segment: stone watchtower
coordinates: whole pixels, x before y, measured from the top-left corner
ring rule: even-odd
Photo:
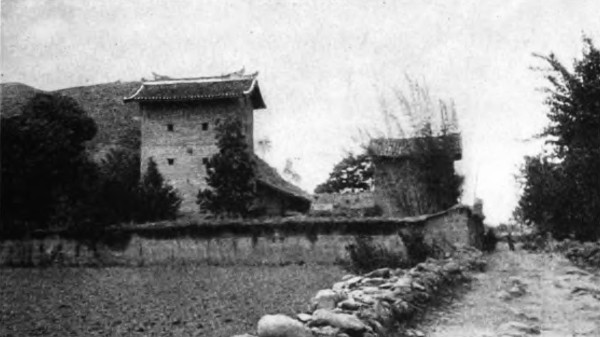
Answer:
[[[165,76],[156,76],[155,81],[143,81],[139,89],[132,95],[124,99],[125,102],[138,102],[142,118],[141,167],[144,171],[149,159],[153,158],[165,179],[178,190],[183,199],[180,211],[187,212],[197,210],[195,202],[198,191],[207,187],[205,179],[207,175],[205,165],[210,157],[219,151],[216,142],[215,126],[221,121],[235,116],[243,122],[249,148],[253,150],[253,110],[266,108],[257,81],[257,73],[246,75],[241,71],[221,76],[173,79]]]
[[[414,210],[403,209],[401,205],[408,200],[427,201],[418,207],[428,213],[440,211],[441,205],[454,203],[456,200],[446,200],[446,196],[432,196],[427,194],[432,192],[425,189],[422,181],[419,180],[419,172],[425,169],[420,161],[416,159],[433,146],[442,147],[445,152],[443,157],[434,158],[434,162],[437,167],[445,172],[454,173],[454,161],[462,159],[461,136],[457,133],[451,133],[441,136],[407,138],[399,139],[386,138],[372,139],[369,145],[369,149],[374,165],[374,196],[375,204],[381,208],[384,215],[398,217],[420,215],[414,214]]]

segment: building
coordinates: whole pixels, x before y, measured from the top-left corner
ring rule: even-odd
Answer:
[[[369,153],[371,154],[374,166],[374,194],[375,204],[381,209],[383,214],[387,216],[402,217],[438,212],[453,206],[456,200],[443,200],[446,196],[433,193],[425,188],[419,174],[423,169],[422,154],[434,147],[444,150],[444,155],[433,159],[437,169],[447,172],[451,176],[454,172],[454,161],[462,159],[461,138],[459,134],[453,133],[442,136],[406,138],[398,139],[385,138],[373,139],[369,145]],[[403,206],[409,203],[418,203],[415,207],[408,208]]]
[[[372,191],[361,191],[363,192],[345,193],[321,193],[313,195],[313,200],[311,204],[311,213],[317,215],[331,215],[366,216],[377,215],[374,209],[375,205]]]
[[[150,158],[156,162],[159,170],[168,182],[178,190],[183,199],[181,207],[183,213],[197,210],[196,197],[199,190],[208,188],[206,181],[207,172],[205,166],[209,158],[219,151],[216,142],[215,126],[221,121],[231,118],[238,118],[242,121],[249,149],[253,152],[253,111],[266,108],[257,80],[257,73],[246,75],[242,71],[220,76],[175,79],[164,76],[155,76],[154,81],[143,81],[139,89],[132,95],[124,99],[125,102],[138,102],[142,118],[141,155],[141,170],[145,169]],[[261,197],[257,202],[257,206],[265,207],[269,214],[283,214],[288,209],[300,211],[310,208],[310,200],[308,195],[279,176],[276,171],[255,155],[258,181],[258,193]]]

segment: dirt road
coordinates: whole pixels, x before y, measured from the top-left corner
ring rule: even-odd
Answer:
[[[508,336],[554,336],[558,337],[577,336],[600,336],[600,273],[590,273],[577,268],[562,256],[553,254],[531,254],[524,251],[509,252],[504,246],[499,251],[490,255],[487,272],[476,275],[470,290],[448,307],[436,309],[424,319],[419,329],[432,337],[485,337]]]

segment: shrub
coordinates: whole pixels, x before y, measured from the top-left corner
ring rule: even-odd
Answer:
[[[355,236],[352,243],[348,244],[345,248],[348,253],[350,260],[345,267],[353,272],[362,273],[370,271],[379,268],[387,267],[392,268],[404,268],[411,267],[426,260],[432,253],[432,248],[426,245],[422,233],[412,232],[400,233],[407,252],[391,250],[381,244],[375,243],[372,236],[362,235]]]
[[[139,189],[140,206],[139,208],[138,221],[152,221],[170,219],[175,219],[180,205],[182,201],[173,187],[165,183],[162,176],[158,170],[157,165],[152,158],[150,158],[147,169],[142,179]]]
[[[399,235],[402,239],[404,245],[406,249],[408,257],[408,263],[412,266],[424,261],[429,257],[434,255],[434,247],[430,247],[425,243],[423,233],[415,231],[408,231],[406,232],[399,232]]]

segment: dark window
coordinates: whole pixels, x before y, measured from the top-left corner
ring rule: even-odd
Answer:
[[[208,163],[208,159],[209,158],[206,157],[202,158],[202,161],[203,165],[207,165]]]
[[[167,129],[169,132],[173,132],[174,130],[174,125],[170,123],[171,124],[167,124]]]
[[[167,159],[168,165],[173,165],[174,163],[174,158],[169,158]]]
[[[191,155],[192,153],[193,155],[193,149],[191,148],[187,148],[187,153]]]
[[[202,130],[204,131],[208,130],[209,123],[202,123]]]

